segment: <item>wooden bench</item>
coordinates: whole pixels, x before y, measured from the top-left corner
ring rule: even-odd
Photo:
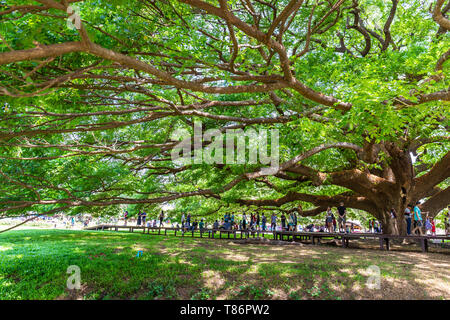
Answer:
[[[317,232],[270,231],[254,230],[243,230],[212,229],[202,228],[204,229],[186,230],[182,228],[170,227],[150,227],[130,225],[116,225],[103,224],[85,228],[85,230],[113,230],[117,231],[124,229],[134,233],[134,230],[143,230],[143,234],[144,232],[161,235],[161,234],[168,235],[168,231],[173,231],[176,237],[180,231],[183,237],[186,233],[194,237],[198,234],[200,238],[203,238],[204,233],[208,233],[208,238],[214,238],[215,233],[219,233],[219,239],[223,239],[222,233],[227,235],[224,239],[237,239],[239,234],[239,239],[254,237],[265,237],[265,234],[272,234],[275,240],[291,240],[309,241],[314,245],[319,244],[325,238],[330,238],[340,240],[342,248],[349,248],[349,240],[358,239],[378,239],[380,250],[390,250],[391,240],[395,240],[410,239],[418,242],[423,252],[428,252],[429,248],[429,241],[434,239],[441,240],[450,240],[450,236],[440,235],[435,236],[427,235],[420,236],[416,235],[410,236],[391,235],[375,233],[339,233]]]
[[[450,240],[450,236],[440,235],[433,236],[429,235],[414,235],[410,236],[392,235],[373,233],[339,233],[317,232],[303,232],[281,231],[275,231],[275,239],[285,240],[285,236],[288,241],[291,236],[293,240],[299,237],[301,239],[308,240],[310,239],[312,244],[316,245],[316,240],[320,243],[321,238],[331,238],[340,239],[342,243],[342,247],[347,248],[351,239],[365,239],[370,238],[379,239],[380,250],[390,250],[391,240],[398,240],[409,239],[418,241],[423,252],[428,252],[429,246],[429,240],[435,239],[440,240]]]

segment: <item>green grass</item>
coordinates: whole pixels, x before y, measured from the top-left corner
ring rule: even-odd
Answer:
[[[291,299],[334,299],[371,298],[371,292],[359,288],[364,288],[367,277],[359,272],[374,264],[380,266],[382,279],[400,279],[414,283],[414,264],[400,264],[395,255],[386,255],[381,251],[368,250],[368,255],[362,255],[356,250],[320,246],[292,247],[280,251],[280,247],[257,245],[233,245],[227,240],[196,239],[169,236],[145,235],[138,233],[55,230],[22,230],[0,234],[0,299],[163,299],[270,299],[274,298]],[[81,270],[82,290],[66,290],[67,268],[71,265],[78,265]],[[417,289],[412,298],[417,294],[427,297],[427,289],[417,285]],[[144,250],[143,257],[135,257],[138,250]],[[447,298],[445,291],[440,297]]]
[[[180,276],[184,275],[188,272],[197,272],[198,268],[187,270],[185,266],[164,255],[152,254],[151,245],[160,240],[155,237],[146,238],[141,245],[142,235],[113,233],[103,233],[75,231],[48,231],[32,230],[10,233],[0,237],[1,252],[0,273],[0,299],[53,299],[65,293],[66,282],[69,275],[66,271],[69,265],[80,265],[82,282],[86,283],[94,289],[86,298],[128,298],[143,290],[143,298],[153,298],[159,296],[170,298],[176,296],[174,289],[176,285],[194,285],[196,280],[181,280]],[[137,246],[147,251],[142,257],[136,258]]]

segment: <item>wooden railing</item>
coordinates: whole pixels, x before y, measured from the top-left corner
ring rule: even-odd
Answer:
[[[219,239],[223,239],[222,235],[225,234],[224,239],[237,239],[261,237],[272,236],[273,239],[283,241],[290,240],[309,241],[314,245],[321,242],[321,239],[328,238],[341,240],[342,247],[347,248],[351,239],[378,239],[379,241],[381,250],[389,250],[391,240],[396,239],[407,239],[414,240],[419,242],[423,252],[428,252],[429,240],[435,239],[440,240],[450,240],[450,236],[440,235],[421,235],[404,236],[398,235],[391,235],[376,233],[340,233],[318,232],[305,232],[283,231],[278,230],[274,231],[252,230],[231,230],[223,229],[197,228],[193,230],[189,228],[173,227],[151,227],[131,225],[118,225],[103,224],[85,228],[85,230],[112,230],[117,231],[124,229],[133,232],[136,230],[142,230],[142,233],[150,234],[167,235],[171,232],[176,236],[184,237],[186,235],[193,237],[201,237],[216,238],[215,235],[219,235]]]

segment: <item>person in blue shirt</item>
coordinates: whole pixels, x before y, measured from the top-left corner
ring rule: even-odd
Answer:
[[[148,215],[144,212],[143,211],[141,215],[142,219],[142,223],[145,227],[146,220],[146,216]]]
[[[419,202],[417,202],[413,210],[414,228],[412,231],[412,234],[415,234],[416,230],[418,230],[421,236],[422,235],[423,235],[422,227],[423,225],[421,212],[420,208],[421,206]]]

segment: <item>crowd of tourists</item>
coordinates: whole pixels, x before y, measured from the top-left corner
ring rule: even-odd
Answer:
[[[244,213],[238,219],[234,213],[226,213],[220,221],[216,220],[212,223],[211,228],[216,229],[250,231],[273,231],[277,230],[290,231],[329,232],[336,232],[339,228],[339,232],[353,232],[355,227],[353,223],[347,224],[346,218],[347,210],[342,202],[337,208],[337,222],[330,206],[327,211],[324,225],[310,224],[304,227],[298,223],[298,216],[296,210],[292,210],[289,212],[282,212],[279,218],[274,212],[269,217],[264,213],[252,213],[248,214]],[[138,226],[157,227],[162,227],[166,226],[179,228],[185,231],[190,231],[201,230],[207,228],[207,223],[205,219],[192,219],[190,214],[182,213],[180,224],[171,222],[170,219],[166,219],[164,212],[162,210],[157,219],[152,219],[146,223],[147,213],[138,211],[137,219],[133,217]],[[126,226],[130,217],[128,211],[125,211],[124,218]],[[302,209],[300,205],[298,211],[301,213]]]
[[[226,213],[220,221],[216,220],[211,224],[212,229],[236,230],[247,231],[295,231],[341,233],[346,233],[361,232],[361,227],[352,222],[347,223],[347,209],[342,201],[334,213],[331,207],[327,207],[324,224],[317,224],[311,223],[304,227],[299,224],[297,212],[301,213],[302,209],[300,205],[298,209],[284,212],[278,217],[274,211],[271,215],[257,213],[243,214],[239,217],[232,213]],[[421,211],[421,205],[418,201],[415,205],[408,205],[405,210],[404,214],[406,226],[406,231],[408,235],[436,235],[436,229],[435,220],[426,213]],[[176,223],[165,217],[164,211],[160,212],[158,219],[153,219],[147,222],[147,213],[139,211],[136,220],[137,226],[156,227],[162,227],[167,226],[181,229],[184,231],[189,231],[202,230],[207,228],[207,223],[205,219],[192,219],[191,214],[182,213],[180,224]],[[393,207],[389,213],[392,230],[394,234],[399,234],[399,229],[397,223],[397,212]],[[377,233],[383,233],[382,224],[377,220],[373,219],[369,221],[368,232]],[[445,218],[445,227],[446,235],[450,234],[450,205]],[[124,220],[126,226],[130,217],[127,210],[125,211]],[[421,214],[426,214],[424,218]]]
[[[404,213],[406,224],[406,230],[408,235],[436,235],[436,227],[434,218],[430,217],[429,216],[428,212],[421,212],[422,206],[418,201],[414,207],[410,203],[406,208]],[[445,225],[445,231],[446,235],[450,234],[450,206],[448,206],[447,214],[446,214],[444,223]],[[395,213],[395,210],[391,209],[394,211],[391,217],[393,224],[394,232],[398,233],[398,229]],[[426,214],[424,219],[422,213]]]

